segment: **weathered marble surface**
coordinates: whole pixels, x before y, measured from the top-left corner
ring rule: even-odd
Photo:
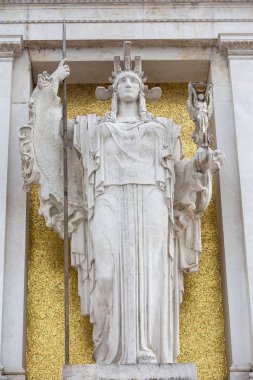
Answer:
[[[153,364],[131,365],[74,365],[64,366],[63,373],[63,380],[97,380],[101,379],[112,380],[146,380],[150,379],[173,380],[197,380],[196,367],[194,364],[190,363],[179,364],[163,364],[157,365]]]

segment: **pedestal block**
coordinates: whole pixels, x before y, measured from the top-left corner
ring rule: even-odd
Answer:
[[[195,364],[191,363],[179,363],[175,364],[135,364],[119,365],[115,364],[107,365],[98,365],[94,364],[86,365],[66,365],[63,369],[63,380],[146,380],[150,379],[169,380],[197,380],[197,373]]]

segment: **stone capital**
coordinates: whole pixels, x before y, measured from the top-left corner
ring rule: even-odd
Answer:
[[[249,33],[241,34],[242,33],[235,34],[225,33],[223,34],[219,34],[218,40],[218,44],[220,52],[230,57],[231,56],[243,56],[241,57],[253,56],[253,33]]]
[[[23,39],[21,35],[0,35],[0,59],[7,59],[14,58],[20,56],[22,51],[23,45]]]

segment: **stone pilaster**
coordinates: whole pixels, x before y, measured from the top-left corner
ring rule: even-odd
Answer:
[[[25,304],[24,300],[25,290],[24,284],[25,272],[25,268],[22,264],[25,253],[25,248],[23,243],[26,226],[26,221],[23,208],[23,201],[17,193],[15,182],[20,188],[21,180],[19,171],[17,168],[17,158],[14,150],[18,149],[16,130],[15,124],[20,117],[18,113],[21,109],[17,109],[18,105],[16,97],[18,86],[18,77],[17,72],[18,62],[23,59],[22,51],[23,45],[21,36],[0,36],[0,157],[0,181],[1,185],[0,190],[0,344],[0,380],[25,379],[23,364],[24,362],[24,318]],[[9,366],[9,362],[13,362],[13,366]],[[21,224],[16,221],[22,219]],[[20,79],[23,73],[19,72]],[[12,259],[12,265],[9,264]],[[21,226],[24,225],[23,231]]]
[[[253,349],[253,259],[253,236],[252,232],[253,226],[253,173],[252,169],[253,163],[253,128],[251,128],[253,117],[253,34],[221,34],[219,37],[219,48],[221,53],[228,64],[228,69],[232,107],[233,111],[233,127],[236,141],[235,150],[237,158],[236,167],[238,171],[237,191],[239,195],[236,206],[231,203],[231,208],[235,207],[238,208],[238,213],[236,222],[236,233],[239,234],[240,249],[232,249],[231,254],[233,261],[227,261],[231,271],[227,279],[227,289],[228,307],[230,310],[230,347],[229,380],[249,380],[252,375]]]
[[[3,380],[8,379],[3,374],[4,368],[2,364],[2,353],[3,343],[2,339],[3,333],[3,328],[4,282],[5,257],[6,239],[7,208],[7,190],[8,170],[9,148],[9,135],[10,127],[11,105],[12,76],[13,66],[13,51],[6,41],[2,37],[0,40],[0,111],[1,117],[0,140],[0,160],[1,164],[0,169],[0,181],[1,185],[0,192],[0,336],[1,340],[0,353],[0,379]]]

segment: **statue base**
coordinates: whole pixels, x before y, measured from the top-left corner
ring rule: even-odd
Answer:
[[[155,379],[164,380],[197,380],[197,373],[195,364],[191,363],[174,363],[172,364],[133,364],[119,365],[115,364],[105,365],[92,364],[88,365],[66,365],[63,369],[63,380],[146,380],[150,379],[155,380]]]

